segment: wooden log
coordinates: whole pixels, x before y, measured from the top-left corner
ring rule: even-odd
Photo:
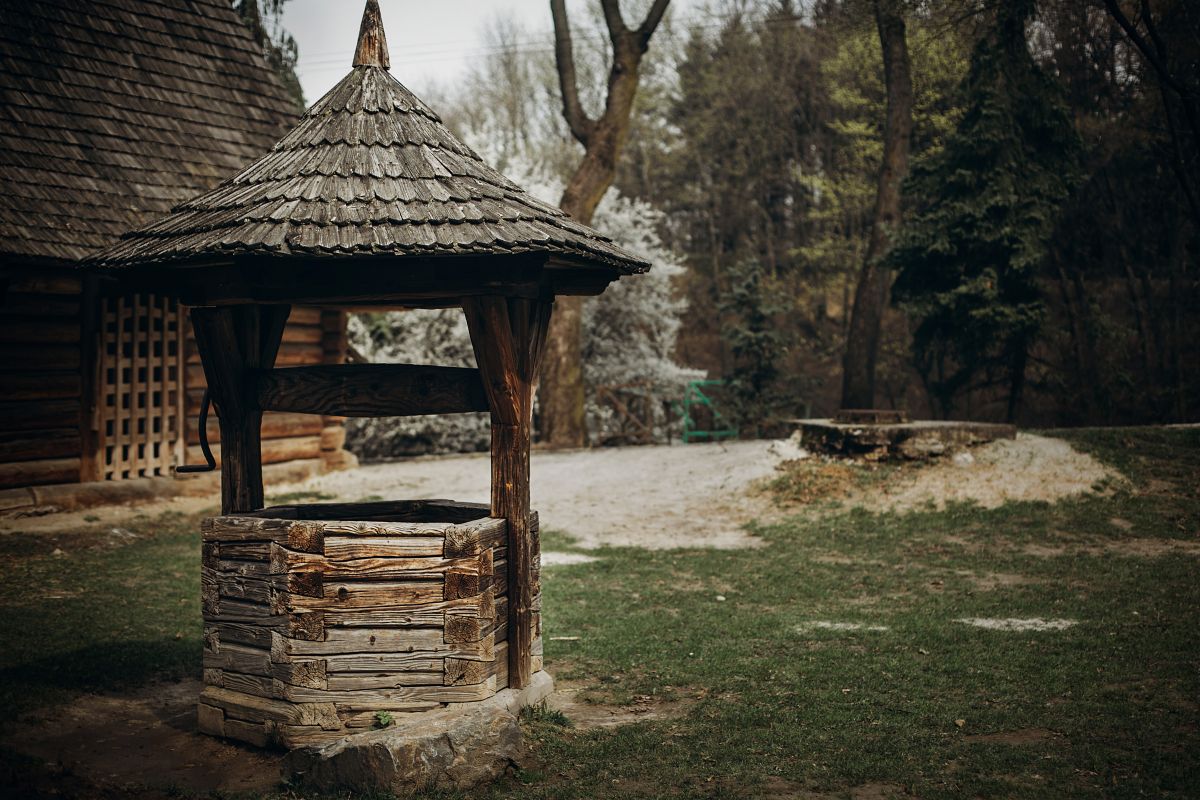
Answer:
[[[80,456],[82,449],[81,438],[77,428],[59,428],[32,432],[26,431],[0,432],[0,462],[12,462]]]
[[[283,438],[323,436],[325,428],[319,419],[306,414],[285,414],[271,412],[264,413],[259,435],[265,441]],[[189,445],[199,443],[199,433],[198,422],[200,397],[196,396],[196,406],[189,405],[186,429]],[[210,415],[207,428],[208,439],[211,444],[219,444],[220,440],[219,418]],[[324,450],[324,441],[322,437],[321,445]]]
[[[496,614],[495,601],[489,589],[477,597],[450,601],[437,602],[414,606],[383,606],[366,609],[327,609],[324,614],[324,623],[327,628],[346,627],[399,627],[403,628],[422,627],[446,627],[446,616],[451,613],[460,617],[473,617],[483,620],[492,620]]]
[[[82,305],[79,298],[68,295],[56,295],[10,291],[5,294],[3,303],[0,303],[0,317],[25,317],[29,316],[42,317],[56,317],[79,318]]]
[[[403,416],[487,411],[488,407],[478,369],[390,364],[357,364],[298,367],[258,372],[255,378],[258,404],[268,410],[352,417]]]
[[[10,344],[0,344],[0,369],[5,371],[32,370],[54,370],[77,371],[81,363],[81,350],[78,345],[28,344],[24,345]]]
[[[13,343],[24,344],[71,344],[78,346],[81,336],[80,319],[74,318],[35,317],[5,316],[0,318],[0,342],[7,344]]]
[[[441,670],[445,657],[457,657],[453,651],[433,654],[424,652],[408,653],[364,653],[339,654],[324,656],[323,660],[329,675],[360,672],[378,673],[421,672],[435,672]]]
[[[8,281],[7,292],[12,293],[22,293],[64,295],[79,295],[82,290],[82,278],[72,275],[56,274],[50,271],[14,276]]]
[[[7,402],[0,403],[0,431],[24,431],[43,430],[70,427],[78,428],[81,417],[81,405],[78,397],[72,399]]]
[[[281,346],[276,362],[277,365],[286,367],[321,364],[324,359],[324,350],[321,344],[289,344]]]
[[[331,705],[347,710],[388,710],[409,707],[415,704],[476,702],[493,696],[496,692],[496,681],[493,676],[478,684],[457,686],[436,685],[339,692],[298,687],[284,687],[285,698],[293,703]]]
[[[272,658],[283,660],[280,656],[322,656],[332,654],[386,652],[443,652],[450,649],[444,640],[442,628],[409,629],[383,628],[379,629],[357,628],[340,628],[327,630],[325,640],[316,642],[297,640],[275,635],[273,641]],[[464,643],[464,649],[470,651],[472,643]]]
[[[53,400],[78,399],[83,389],[79,373],[63,371],[56,372],[42,371],[34,371],[4,375],[0,380],[0,401],[7,402],[36,400],[40,401]]]
[[[270,700],[216,687],[205,687],[201,694],[201,703],[224,710],[227,725],[230,717],[252,722],[269,720],[298,725],[316,725],[328,730],[336,730],[342,727],[333,703],[299,703]]]
[[[288,611],[310,611],[344,609],[366,609],[378,606],[403,606],[439,602],[443,600],[443,583],[439,581],[381,581],[377,582],[324,582],[323,587],[323,596],[316,597],[285,593],[280,597]]]
[[[319,436],[304,436],[306,437],[284,438],[265,440],[259,439],[259,472],[263,464],[276,464],[299,460],[318,459],[321,453]],[[187,452],[188,463],[203,463],[204,459],[199,446],[189,446]],[[223,469],[225,441],[213,445],[211,449],[219,468]]]
[[[74,482],[78,481],[81,465],[80,458],[47,459],[12,463],[0,463],[0,488]]]
[[[438,580],[453,572],[480,575],[491,575],[492,561],[481,556],[461,559],[449,559],[437,557],[415,558],[363,558],[344,560],[334,560],[319,556],[291,551],[276,544],[271,548],[270,569],[272,574],[320,573],[325,580],[340,579],[379,580]]]
[[[431,671],[425,672],[412,671],[392,674],[348,673],[336,673],[329,676],[328,685],[325,689],[330,692],[350,692],[397,689],[411,687],[443,685],[444,671]],[[489,662],[471,662],[485,665]]]
[[[249,675],[272,677],[271,658],[271,651],[233,643],[220,642],[216,652],[205,651],[203,657],[203,669],[217,669]]]
[[[321,327],[324,313],[322,309],[313,307],[298,307],[293,308],[292,312],[288,319],[288,327],[315,326]]]
[[[296,325],[290,320],[284,331],[282,342],[286,344],[321,344],[323,337],[323,332],[318,325]]]

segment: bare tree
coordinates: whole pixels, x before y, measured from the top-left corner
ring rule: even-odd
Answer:
[[[582,223],[587,224],[615,177],[617,162],[628,135],[633,105],[638,88],[640,64],[669,4],[669,0],[655,0],[638,28],[629,28],[622,17],[619,0],[599,0],[613,53],[603,114],[593,120],[586,112],[580,100],[570,27],[564,0],[550,0],[556,39],[555,53],[563,103],[563,114],[573,136],[582,144],[586,152],[567,184],[560,203],[563,210]],[[586,442],[584,386],[581,365],[582,297],[563,297],[556,300],[554,316],[549,333],[539,395],[542,441],[555,448],[582,447]]]
[[[908,170],[912,128],[913,90],[902,0],[873,0],[874,13],[882,47],[887,104],[883,156],[879,177],[872,227],[865,258],[856,288],[843,365],[842,408],[873,408],[875,403],[875,373],[883,317],[887,308],[892,279],[891,271],[881,264],[891,245],[891,235],[901,219],[901,187]]]

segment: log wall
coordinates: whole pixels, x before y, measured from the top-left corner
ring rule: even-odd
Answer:
[[[260,746],[296,747],[321,743],[376,725],[379,711],[394,715],[436,709],[446,704],[483,700],[508,685],[506,521],[486,516],[486,507],[439,502],[365,504],[268,509],[252,515],[231,515],[206,520],[203,531],[202,599],[205,625],[204,688],[197,710],[201,731]],[[333,516],[359,521],[320,519]]]
[[[116,375],[104,359],[105,324],[112,339],[119,316],[145,311],[145,305],[107,303],[87,288],[74,269],[6,267],[0,275],[0,452],[0,489],[168,475],[179,454],[186,453],[186,464],[204,463],[198,444],[198,414],[205,381],[189,325],[184,324],[184,447],[173,447],[178,440],[178,401],[173,350],[162,329],[163,303],[156,299],[151,312],[159,317],[143,330],[127,325],[124,335],[133,339],[125,349],[140,354],[122,370],[122,381],[132,381],[137,407],[117,409],[113,403],[113,387],[104,384]],[[345,438],[341,417],[267,413],[263,423],[263,459],[266,464],[320,458],[325,470],[353,466],[354,457],[342,449]],[[311,308],[297,308],[292,311],[278,363],[282,366],[341,364],[346,355],[345,313]],[[217,419],[209,417],[209,438],[219,443]]]
[[[322,459],[326,469],[347,468],[355,463],[353,456],[342,449],[345,441],[344,418],[314,415],[265,412],[262,425],[262,461],[264,465],[304,459]],[[282,367],[343,363],[346,355],[346,316],[344,312],[298,307],[290,313],[276,365]],[[187,464],[205,463],[199,444],[199,414],[206,381],[194,337],[189,337],[187,345]],[[220,433],[218,418],[213,413],[208,420],[207,433],[216,461],[220,464]]]
[[[9,274],[0,307],[0,488],[74,482],[80,480],[83,447],[79,432],[83,414],[81,369],[82,281],[65,269]]]

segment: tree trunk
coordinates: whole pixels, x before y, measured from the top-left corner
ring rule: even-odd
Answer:
[[[883,158],[878,182],[877,195],[868,247],[856,289],[843,365],[842,408],[873,408],[875,401],[875,374],[883,316],[887,308],[892,279],[891,271],[882,266],[881,262],[891,246],[891,236],[901,217],[901,187],[908,170],[912,124],[913,93],[905,23],[899,0],[875,0],[874,7],[883,55],[887,102]]]
[[[563,99],[563,113],[574,137],[585,147],[585,154],[562,195],[561,208],[582,224],[590,224],[594,212],[615,178],[617,162],[627,138],[639,79],[638,69],[653,34],[670,0],[655,0],[641,26],[634,30],[626,27],[621,17],[618,0],[601,0],[613,54],[604,113],[596,121],[587,117],[579,100],[570,30],[564,0],[550,0],[556,35],[556,59]],[[563,297],[556,300],[539,388],[541,441],[553,449],[586,446],[585,394],[581,359],[583,303],[582,297]]]

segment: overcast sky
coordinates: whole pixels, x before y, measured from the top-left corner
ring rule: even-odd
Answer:
[[[451,85],[464,73],[466,66],[486,53],[485,27],[501,16],[516,17],[530,33],[524,47],[553,49],[553,32],[548,0],[379,0],[391,54],[392,74],[419,94],[434,84]],[[285,7],[284,26],[296,37],[300,50],[298,72],[308,103],[313,103],[350,70],[364,0],[290,0]],[[672,0],[670,14],[687,19],[704,5],[702,0]],[[649,6],[648,0],[623,0],[622,5],[627,24],[635,24],[634,15]],[[568,9],[575,12],[573,19],[583,19],[587,0],[568,0]]]

